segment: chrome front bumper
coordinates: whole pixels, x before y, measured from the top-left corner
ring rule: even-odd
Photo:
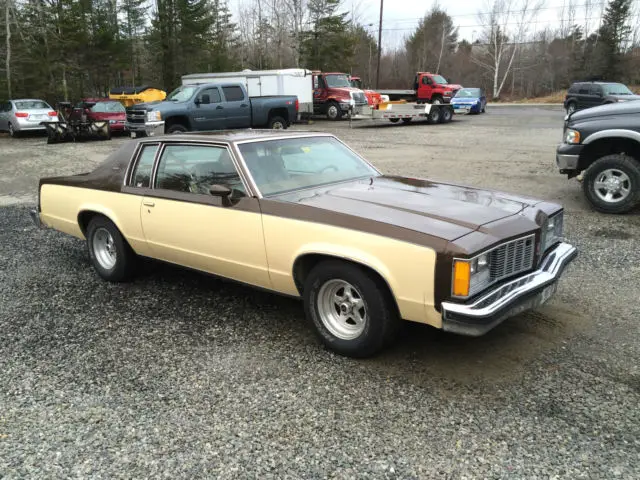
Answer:
[[[131,123],[127,121],[124,126],[127,131],[131,132],[133,136],[138,133],[144,134],[147,136],[155,136],[164,134],[164,128],[165,122],[163,121],[152,122],[142,123]]]
[[[508,318],[524,311],[536,308],[546,302],[555,292],[557,282],[565,267],[577,256],[577,249],[568,243],[560,243],[546,254],[537,270],[490,290],[472,303],[466,304],[450,302],[442,302],[443,330],[454,333],[471,336],[481,336]]]
[[[560,171],[572,170],[576,170],[578,166],[579,159],[579,155],[563,154],[556,154],[556,163]]]

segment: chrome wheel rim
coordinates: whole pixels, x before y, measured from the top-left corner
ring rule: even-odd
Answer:
[[[100,266],[105,269],[108,270],[112,269],[116,264],[117,256],[114,240],[111,234],[107,229],[100,227],[94,233],[92,242],[94,254],[97,261]]]
[[[273,129],[284,129],[284,126],[282,122],[278,121],[277,121],[273,123],[272,128]]]
[[[13,125],[10,122],[8,125],[8,130],[11,137],[15,136],[13,135],[15,134]]]
[[[338,108],[334,105],[330,105],[332,106],[329,106],[327,111],[329,118],[333,119],[337,118],[338,112]]]
[[[595,193],[599,199],[607,203],[617,203],[626,199],[631,192],[631,181],[628,175],[620,169],[608,169],[599,173],[596,178],[594,184],[594,189]]]
[[[317,306],[320,318],[323,324],[332,335],[343,340],[352,340],[360,336],[365,329],[368,319],[368,315],[364,301],[359,291],[352,285],[344,280],[333,279],[324,283],[320,289],[317,298]]]
[[[442,103],[441,99],[437,98],[432,101],[432,104],[437,105],[442,104]]]

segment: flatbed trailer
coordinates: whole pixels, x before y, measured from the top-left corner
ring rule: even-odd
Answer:
[[[388,120],[393,123],[397,123],[401,121],[404,123],[409,123],[413,120],[418,120],[422,119],[431,124],[440,123],[447,123],[451,121],[453,117],[453,107],[448,104],[438,104],[440,105],[411,103],[403,101],[389,101],[380,103],[376,106],[371,106],[361,107],[359,113],[351,117],[355,120],[361,119],[376,120]]]

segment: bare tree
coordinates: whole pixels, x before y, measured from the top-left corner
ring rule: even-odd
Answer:
[[[11,9],[10,0],[5,0],[5,12],[6,44],[5,61],[6,77],[8,97],[10,98],[12,95],[11,80],[11,18],[10,11]]]
[[[474,50],[472,57],[472,61],[492,75],[492,95],[494,99],[498,99],[513,65],[514,59],[522,43],[529,33],[530,25],[534,21],[543,5],[543,0],[494,0],[485,7],[487,13],[479,13],[478,17],[483,28],[482,36],[486,47]]]

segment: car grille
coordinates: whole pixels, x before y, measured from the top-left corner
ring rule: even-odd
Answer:
[[[127,109],[126,116],[128,122],[131,123],[145,123],[146,115],[146,110],[134,109]]]
[[[515,240],[499,246],[490,252],[490,257],[489,261],[490,269],[490,277],[491,283],[496,282],[512,275],[526,271],[532,268],[534,259],[535,245],[535,237],[532,235],[528,237]]]
[[[368,104],[365,94],[361,92],[353,92],[353,98],[356,104],[357,105],[361,105]]]
[[[481,281],[472,282],[470,289],[470,296],[473,296],[494,284],[509,277],[528,271],[533,267],[535,252],[535,235],[526,236],[500,245],[487,252],[489,256],[489,275],[483,277]]]

